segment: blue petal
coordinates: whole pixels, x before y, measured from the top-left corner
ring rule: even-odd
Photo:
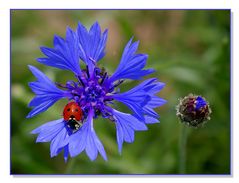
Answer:
[[[69,135],[65,126],[65,121],[62,119],[57,119],[59,120],[52,121],[40,126],[31,132],[33,134],[38,134],[38,136],[36,142],[49,142],[51,141],[50,149],[50,153],[51,157],[57,156],[61,151],[63,149],[65,150],[64,159],[67,160],[68,153],[66,147],[68,148],[68,141]]]
[[[119,122],[116,123],[116,127],[117,133],[116,134],[117,138],[118,150],[121,155],[122,150],[122,146],[124,141],[124,132],[122,126]]]
[[[159,107],[166,103],[167,101],[157,96],[151,96],[151,100],[149,100],[149,102],[147,104],[148,107],[154,108]]]
[[[207,102],[200,96],[198,96],[196,100],[196,110],[199,110],[200,108],[205,106],[206,104],[207,106]]]
[[[159,120],[153,117],[149,116],[145,116],[145,122],[146,124],[150,124],[159,123]]]
[[[87,136],[87,131],[85,125],[87,123],[83,124],[83,125],[79,131],[72,135],[71,136],[69,139],[69,152],[71,157],[77,156],[79,154],[85,149],[86,145],[86,141],[85,137]]]
[[[118,111],[114,109],[113,110],[112,112],[115,120],[117,135],[117,137],[118,149],[121,154],[123,141],[125,141],[129,143],[132,143],[134,140],[134,131],[138,131],[147,130],[147,126],[142,122],[140,122],[137,118],[132,115]]]
[[[154,110],[154,108],[159,107],[166,103],[167,101],[163,99],[156,96],[151,96],[151,100],[141,109],[143,110],[145,115],[148,115],[155,118],[159,118],[159,116]],[[147,124],[146,120],[145,118],[145,121]]]
[[[26,118],[30,118],[40,113],[45,111],[51,106],[58,100],[60,99],[56,98],[53,98],[47,97],[47,101],[46,102],[40,101],[38,105],[34,107],[26,117]]]
[[[38,58],[37,61],[43,64],[61,69],[65,70],[69,70],[73,72],[77,75],[80,75],[81,71],[80,69],[79,58],[79,49],[78,40],[77,36],[75,32],[69,28],[67,28],[66,37],[65,41],[63,38],[62,38],[56,35],[54,37],[54,48],[41,47],[41,51],[48,57],[46,58]]]
[[[67,144],[64,148],[64,159],[66,163],[69,155],[69,149]]]
[[[93,113],[90,111],[87,119],[85,123],[82,125],[81,129],[74,134],[69,138],[69,152],[71,156],[72,157],[76,156],[82,152],[84,150],[85,150],[88,156],[92,161],[96,159],[99,152],[104,159],[105,160],[107,160],[107,157],[103,146],[96,134],[93,127]]]
[[[146,92],[147,92],[151,95],[158,93],[165,85],[164,83],[158,82],[156,78],[151,78],[149,79],[148,79],[144,81],[134,88],[134,90],[137,90],[142,89]]]
[[[57,151],[61,148],[67,145],[66,140],[67,139],[69,138],[69,135],[65,126],[64,129],[63,127],[61,131],[59,131],[59,132],[51,142],[50,149],[51,153],[51,157],[57,156],[59,152]]]
[[[79,41],[80,57],[88,66],[90,73],[93,71],[95,63],[99,61],[104,55],[105,54],[104,52],[106,44],[108,32],[108,30],[105,30],[101,37],[101,30],[99,25],[98,22],[97,22],[93,24],[88,32],[86,28],[79,22],[78,24],[77,31]]]
[[[150,96],[145,92],[141,90],[135,90],[133,89],[123,93],[112,95],[113,98],[118,101],[123,103],[129,107],[140,120],[144,120],[144,114],[142,109],[147,103],[150,99]]]
[[[63,119],[58,119],[60,120],[54,120],[56,121],[49,122],[39,127],[31,132],[33,134],[39,133],[38,137],[37,138],[36,142],[48,142],[53,140],[58,134],[59,133],[63,130],[64,126],[64,124]]]
[[[32,117],[40,113],[45,111],[57,101],[62,98],[67,97],[68,93],[62,90],[61,90],[55,86],[53,82],[44,74],[39,70],[36,68],[32,66],[29,66],[29,68],[33,74],[34,74],[37,79],[38,80],[34,82],[30,82],[29,85],[32,90],[36,95],[31,101],[29,104],[29,107],[34,107],[31,112],[27,115],[27,119],[28,118]]]
[[[93,137],[90,135],[88,135],[86,141],[87,144],[86,149],[85,149],[88,156],[91,160],[92,161],[96,159],[98,154],[98,151],[96,145],[95,145]]]
[[[144,116],[145,114],[152,115],[155,117],[157,116],[154,111],[150,110],[150,108],[154,108],[163,105],[166,101],[154,95],[156,93],[165,85],[159,82],[156,82],[157,79],[153,78],[152,79],[148,79],[143,82],[137,86],[126,92],[118,94],[112,95],[112,97],[116,100],[121,102],[128,106],[134,113],[134,114],[139,120],[144,121]],[[148,106],[145,108],[143,107]]]
[[[107,156],[103,146],[101,142],[97,136],[95,132],[93,133],[92,134],[92,139],[94,139],[94,143],[98,150],[101,155],[106,162],[107,160]]]
[[[154,109],[146,105],[147,106],[144,106],[142,110],[143,110],[145,115],[147,115],[151,116],[155,118],[159,118],[158,112],[157,114],[154,110]]]
[[[148,79],[144,81],[139,85],[138,86],[139,88],[143,88],[145,91],[150,93],[151,94],[155,94],[161,90],[165,85],[164,83],[158,82],[156,78],[152,78]],[[138,89],[137,86],[136,89]]]
[[[167,101],[157,96],[154,95],[161,90],[165,85],[164,83],[158,82],[153,82],[148,85],[149,86],[145,85],[146,87],[143,89],[148,93],[149,93],[151,98],[150,99],[146,105],[144,106],[142,110],[143,110],[145,115],[148,115],[155,118],[158,118],[159,116],[154,110],[154,108],[159,107],[165,104]],[[145,122],[147,123],[146,119]]]
[[[155,71],[153,69],[143,70],[146,64],[146,61],[148,57],[146,54],[138,54],[134,53],[136,52],[138,47],[139,41],[135,42],[131,45],[132,41],[132,37],[129,42],[127,44],[125,48],[119,65],[114,74],[109,78],[109,82],[113,82],[120,79],[131,79],[135,80],[140,79],[144,76],[150,74]]]
[[[165,85],[164,83],[158,82],[156,78],[152,78],[146,80],[138,85],[127,92],[119,94],[113,95],[114,99],[124,103],[125,104],[134,112],[134,116],[138,118],[139,120],[144,121],[146,122],[144,118],[144,115],[148,115],[155,118],[158,118],[159,116],[153,109],[157,107],[159,107],[166,103],[166,100],[163,99],[157,96],[155,96]],[[136,96],[141,96],[142,97],[138,97]]]

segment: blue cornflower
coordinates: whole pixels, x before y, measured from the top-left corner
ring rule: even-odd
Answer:
[[[107,160],[106,152],[93,127],[93,119],[97,118],[101,116],[108,119],[114,123],[116,127],[116,133],[119,152],[121,153],[122,147],[124,141],[130,143],[134,142],[134,135],[135,131],[147,130],[146,124],[157,123],[159,116],[154,109],[164,104],[165,100],[157,96],[157,93],[164,87],[164,83],[159,82],[156,78],[148,79],[137,86],[126,92],[120,93],[118,86],[123,83],[125,79],[138,80],[155,71],[152,69],[144,69],[148,56],[145,54],[140,54],[136,53],[139,42],[132,42],[132,38],[126,45],[119,65],[115,72],[110,76],[104,69],[97,66],[98,61],[104,57],[108,31],[107,29],[102,33],[99,25],[96,21],[91,27],[89,31],[79,22],[76,32],[67,27],[65,39],[55,35],[54,38],[54,48],[41,47],[41,51],[47,56],[36,60],[39,62],[46,65],[73,72],[75,76],[75,81],[69,81],[64,84],[54,83],[45,75],[35,67],[29,65],[29,68],[37,79],[37,81],[29,83],[29,86],[36,95],[28,105],[34,109],[27,115],[27,119],[45,111],[61,98],[65,98],[78,104],[83,112],[81,125],[76,128],[68,125],[68,121],[63,118],[44,124],[31,132],[38,135],[36,142],[51,142],[50,151],[51,157],[58,155],[63,149],[65,161],[69,156],[73,157],[85,150],[87,155],[91,160],[95,160],[99,152],[104,159]],[[113,108],[114,101],[118,101],[124,103],[132,112],[132,114],[121,112]],[[80,68],[80,60],[84,62],[86,66],[85,68]]]

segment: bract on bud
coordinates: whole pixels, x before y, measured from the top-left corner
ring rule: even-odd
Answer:
[[[184,97],[184,98],[179,100],[179,103],[176,108],[177,111],[176,114],[182,123],[186,123],[188,125],[192,127],[199,127],[201,126],[210,119],[211,110],[209,106],[209,104],[204,97],[196,95],[190,94],[189,95]]]

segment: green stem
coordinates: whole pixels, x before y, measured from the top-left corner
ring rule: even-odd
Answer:
[[[66,169],[65,170],[65,174],[72,174],[72,170],[73,171],[76,160],[76,158],[71,158],[69,162],[66,163],[68,163]]]
[[[186,153],[187,137],[187,127],[185,125],[181,125],[180,133],[179,142],[179,173],[181,174],[185,174],[186,172]]]

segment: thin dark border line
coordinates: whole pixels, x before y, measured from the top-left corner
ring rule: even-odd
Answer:
[[[153,10],[151,11],[156,10],[161,10],[159,11],[163,10],[161,11],[166,10],[166,11],[170,10],[230,10],[231,13],[231,8],[214,9],[213,8],[205,9],[200,8],[198,9],[197,8],[193,9],[176,9],[178,8],[174,9],[169,9],[171,8],[163,9],[143,9],[145,8],[141,9],[143,8],[135,9],[123,9],[125,8],[117,9],[112,8],[106,9],[87,9],[89,8],[83,9],[66,9],[62,8],[56,9],[58,8],[42,9],[35,9],[19,8],[20,9],[16,8],[12,8],[14,9],[10,9],[10,11],[15,10],[40,10],[38,11],[43,10],[47,10],[45,11],[52,10],[67,10],[65,11],[70,10],[93,10],[91,11],[96,10],[127,10],[125,11],[130,10],[150,10],[148,11]]]
[[[10,160],[9,158],[10,165],[10,169],[9,171],[12,176],[17,178],[24,177],[28,177],[32,176],[37,177],[57,177],[62,176],[67,177],[71,176],[78,177],[90,177],[94,176],[95,178],[100,177],[107,177],[111,176],[122,177],[124,176],[129,177],[129,176],[134,177],[143,177],[141,176],[147,177],[151,176],[156,177],[160,176],[161,177],[215,177],[233,177],[233,160],[232,162],[233,156],[233,129],[232,116],[233,102],[232,98],[233,92],[233,69],[232,71],[233,65],[232,59],[233,47],[232,35],[233,33],[232,25],[233,14],[231,10],[232,9],[10,9],[9,11],[10,19],[9,17],[10,23],[10,76],[10,124],[9,122],[10,129],[9,127],[10,135]],[[45,11],[54,10],[90,10],[94,11],[95,10],[150,10],[159,10],[157,11],[164,10],[229,10],[230,12],[230,131],[230,173],[228,174],[15,174],[11,173],[12,168],[11,159],[12,154],[11,139],[11,120],[12,122],[11,113],[12,92],[11,77],[12,70],[11,65],[12,59],[11,55],[12,49],[11,41],[12,29],[11,22],[12,24],[12,19],[11,12],[15,10],[28,10],[32,11],[37,10],[42,11],[47,10]]]
[[[232,40],[233,34],[233,14],[231,10],[230,11],[230,173],[233,177],[233,99],[232,101],[233,95],[233,38]]]
[[[11,176],[12,174],[12,163],[11,159],[12,155],[12,142],[11,144],[12,138],[11,128],[12,118],[12,114],[11,116],[12,112],[11,110],[12,98],[12,80],[11,76],[12,70],[11,65],[12,65],[11,61],[12,63],[12,55],[11,57],[12,49],[12,45],[11,45],[12,43],[11,38],[12,32],[11,21],[12,23],[11,11],[10,9],[10,15],[9,19],[10,23],[9,21],[10,27],[9,26],[10,30],[10,35],[9,39],[10,43],[9,42],[10,46],[10,87],[9,85],[10,89],[10,106],[9,104],[10,112],[10,121],[9,125],[10,139],[9,138],[10,144],[10,162],[9,166],[10,167],[9,171]]]

